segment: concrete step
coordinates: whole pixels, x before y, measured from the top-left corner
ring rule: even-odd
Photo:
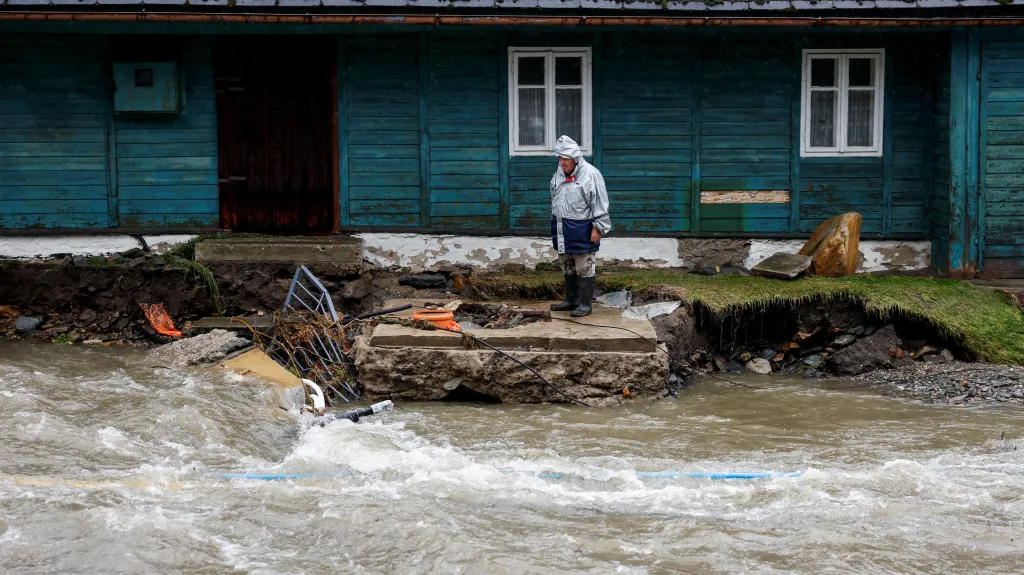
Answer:
[[[326,263],[352,269],[353,273],[360,273],[362,266],[362,241],[357,238],[345,236],[318,238],[312,237],[234,238],[210,239],[199,242],[195,247],[196,260],[200,262],[232,262],[283,261],[301,263]]]

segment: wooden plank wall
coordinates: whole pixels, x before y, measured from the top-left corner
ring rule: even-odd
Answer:
[[[601,98],[601,115],[597,126],[601,132],[601,157],[598,163],[607,184],[614,228],[623,231],[685,232],[691,230],[691,154],[693,129],[694,87],[692,73],[693,43],[676,35],[649,34],[641,35],[618,33],[605,38],[600,54],[602,74],[596,81],[596,98]],[[548,164],[549,180],[552,167]]]
[[[352,227],[383,226],[421,226],[420,120],[419,41],[415,34],[393,34],[388,36],[356,35],[346,37],[344,50],[348,65],[345,91],[347,99],[344,124],[347,128],[348,160],[348,187],[349,222]]]
[[[932,130],[930,136],[929,203],[926,221],[931,233],[932,241],[932,264],[937,270],[945,272],[949,270],[949,231],[951,169],[949,132],[950,122],[950,63],[947,57],[939,60],[934,67],[935,86],[932,101]]]
[[[799,173],[800,213],[799,232],[811,232],[824,220],[846,212],[859,212],[863,218],[862,233],[886,235],[892,233],[925,234],[929,231],[925,217],[928,164],[926,153],[928,149],[927,136],[931,130],[932,115],[928,109],[929,77],[924,63],[935,58],[937,53],[921,49],[927,42],[908,43],[904,39],[868,37],[832,38],[825,42],[817,42],[806,47],[882,47],[886,49],[885,102],[887,135],[882,157],[818,158],[802,158]]]
[[[86,36],[0,35],[0,228],[105,228],[112,225],[108,211],[108,104],[106,78],[104,70],[108,49],[106,37]]]
[[[130,228],[210,228],[219,226],[217,126],[212,55],[212,39],[205,36],[184,40],[184,53],[179,63],[180,97],[178,114],[160,115],[116,114],[114,118],[114,135],[119,226]]]
[[[981,176],[983,188],[983,259],[982,272],[987,277],[1024,277],[1024,39],[986,40],[982,45],[982,121]]]
[[[790,190],[791,134],[791,99],[799,96],[799,88],[793,86],[790,42],[739,43],[733,38],[713,38],[703,43],[701,90],[701,123],[700,186],[702,190]],[[748,204],[733,204],[700,205],[700,232],[756,232],[785,233],[790,229],[790,205],[778,203]]]
[[[461,36],[438,41],[429,40],[429,225],[434,228],[451,229],[501,229],[499,118],[499,67],[495,64],[503,54],[495,34],[482,33]]]

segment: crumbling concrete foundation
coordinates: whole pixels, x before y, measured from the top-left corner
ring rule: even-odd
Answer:
[[[669,359],[664,346],[657,343],[657,335],[650,322],[621,319],[621,310],[595,306],[593,315],[568,323],[569,313],[552,313],[554,320],[523,325],[508,329],[481,329],[470,332],[484,341],[509,353],[539,373],[551,386],[516,362],[461,335],[394,324],[379,324],[358,338],[354,347],[355,362],[366,399],[375,400],[386,398],[405,401],[439,400],[460,393],[460,388],[495,398],[504,403],[569,402],[568,396],[592,405],[612,405],[627,401],[650,401],[664,396],[669,372]],[[394,307],[409,303],[424,305],[426,301],[390,300],[384,307]],[[549,301],[529,304],[536,309],[546,309]]]

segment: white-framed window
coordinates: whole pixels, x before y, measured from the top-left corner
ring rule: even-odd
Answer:
[[[828,50],[809,49],[803,51],[801,118],[801,157],[837,156],[882,156],[884,73],[884,49]]]
[[[592,154],[592,103],[591,70],[592,54],[590,48],[535,48],[509,47],[509,114],[510,154],[515,155],[552,155],[557,137],[567,135],[577,142],[586,156]]]

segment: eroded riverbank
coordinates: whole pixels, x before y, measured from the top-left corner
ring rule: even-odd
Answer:
[[[137,351],[0,342],[0,513],[0,570],[21,573],[197,573],[278,573],[357,570],[373,573],[483,572],[778,573],[896,572],[907,573],[1014,573],[1024,549],[1022,410],[1010,406],[962,407],[927,405],[880,396],[873,388],[840,382],[729,376],[757,391],[712,379],[701,379],[673,400],[608,409],[439,403],[409,404],[380,420],[305,428],[275,407],[261,383],[246,379],[225,385],[224,375],[153,368]],[[637,471],[797,471],[801,476],[738,481],[638,475]],[[216,474],[247,471],[316,474],[290,482],[230,480]]]

